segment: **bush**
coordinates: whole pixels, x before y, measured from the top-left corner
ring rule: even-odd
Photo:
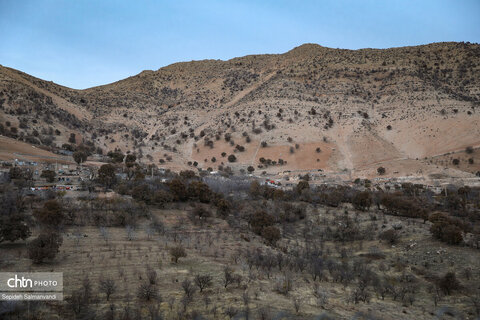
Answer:
[[[147,184],[141,184],[134,187],[131,192],[132,198],[138,201],[142,201],[146,203],[146,204],[150,204],[152,201],[153,196],[153,192],[152,192]]]
[[[300,180],[296,187],[297,194],[301,194],[303,190],[307,190],[310,189],[309,183],[305,180]]]
[[[392,245],[397,243],[399,238],[398,232],[397,231],[393,229],[390,229],[383,232],[379,235],[379,239],[383,240]]]
[[[306,207],[301,205],[297,206],[295,206],[289,202],[285,202],[283,205],[282,212],[280,216],[281,221],[292,222],[296,222],[296,221],[304,219],[306,216]],[[274,193],[274,198],[276,192],[281,190],[277,189]]]
[[[445,295],[449,295],[453,292],[451,291],[457,290],[460,288],[460,284],[456,277],[455,273],[453,272],[447,272],[440,280],[439,278],[438,284],[440,288]]]
[[[75,133],[71,133],[69,138],[68,142],[74,144],[76,143],[76,137]]]
[[[82,163],[86,161],[88,157],[88,154],[86,152],[82,151],[77,151],[73,153],[73,158],[76,163],[80,165]]]
[[[202,205],[198,205],[194,207],[194,208],[191,212],[190,218],[194,221],[198,220],[203,221],[208,218],[212,216],[212,213],[203,206]]]
[[[430,231],[434,237],[448,244],[457,245],[463,241],[462,230],[455,225],[448,222],[436,222],[431,226]]]
[[[58,227],[64,222],[65,218],[61,204],[56,200],[50,200],[45,202],[43,208],[35,210],[33,214],[36,219],[42,224],[46,226],[53,227]]]
[[[26,222],[26,219],[24,215],[19,213],[13,213],[15,214],[2,215],[0,219],[0,243],[4,241],[8,241],[13,242],[20,239],[24,240],[28,238],[31,234],[30,229]]]
[[[111,159],[113,163],[122,163],[124,158],[124,154],[120,151],[116,150],[117,151],[109,151],[107,154]]]
[[[250,219],[249,223],[252,228],[253,232],[261,236],[263,228],[270,226],[274,224],[274,217],[264,211],[257,211]]]
[[[164,190],[156,190],[153,196],[153,202],[163,208],[165,205],[166,204],[174,201],[174,196],[170,193]]]
[[[116,180],[115,171],[115,167],[111,164],[105,164],[100,167],[100,168],[98,172],[98,178],[99,182],[105,186],[107,188],[111,188],[114,184]]]
[[[184,171],[180,171],[179,176],[184,180],[189,180],[195,178],[196,176],[195,172],[192,170],[182,170]]]
[[[377,168],[377,173],[380,175],[384,175],[386,173],[386,169],[384,167],[381,167]]]
[[[186,186],[180,179],[172,179],[168,184],[169,187],[176,201],[185,201],[189,198],[188,197]]]
[[[192,200],[197,200],[203,203],[209,203],[211,200],[213,195],[212,192],[209,187],[205,183],[198,181],[192,181],[189,185],[187,189],[188,197]]]
[[[462,231],[461,227],[466,228],[459,220],[454,219],[450,217],[446,214],[441,212],[435,212],[429,216],[428,220],[433,223],[430,230],[433,236],[441,241],[454,245],[459,244],[463,241]]]
[[[413,218],[422,218],[425,222],[428,218],[428,214],[427,209],[416,202],[403,196],[396,194],[384,194],[379,202],[385,207],[387,214],[402,216]]]
[[[228,161],[233,163],[234,161],[235,163],[236,159],[235,155],[232,154],[228,156]]]
[[[41,263],[45,260],[50,260],[54,258],[58,252],[63,240],[60,234],[55,232],[47,233],[49,234],[43,233],[39,235],[39,236],[28,244],[28,250],[29,258],[35,263]]]
[[[179,258],[187,257],[187,254],[185,250],[182,246],[178,246],[171,248],[170,251],[169,250],[173,262],[178,263]]]
[[[263,227],[261,234],[261,235],[265,240],[271,244],[275,244],[281,237],[280,230],[276,227],[272,226],[268,226],[264,228]]]
[[[363,191],[365,192],[360,192],[356,193],[352,200],[352,204],[356,210],[367,211],[370,207],[372,203],[372,199],[371,194],[367,191]]]

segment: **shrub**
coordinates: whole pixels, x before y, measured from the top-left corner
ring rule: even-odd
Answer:
[[[73,158],[76,163],[80,165],[82,163],[86,161],[88,157],[88,154],[86,152],[82,151],[77,151],[73,153]]]
[[[43,208],[35,210],[33,214],[36,219],[42,224],[46,226],[52,227],[56,227],[60,226],[63,222],[65,218],[61,204],[56,200],[50,200],[45,202]]]
[[[12,213],[14,214],[4,215],[0,216],[0,243],[4,241],[8,241],[13,242],[20,239],[24,240],[28,238],[31,234],[30,229],[26,222],[26,218],[23,214],[17,213]]]
[[[404,216],[412,218],[422,218],[425,222],[428,218],[428,214],[427,209],[416,202],[403,196],[395,194],[384,194],[380,200],[380,204],[384,206],[387,214],[395,215]]]
[[[250,219],[249,223],[252,228],[253,232],[259,235],[261,235],[263,228],[270,226],[274,224],[274,217],[266,212],[264,211],[257,211]]]
[[[280,230],[276,227],[272,226],[268,226],[264,228],[263,227],[261,234],[261,235],[265,240],[271,244],[275,244],[281,237]]]
[[[172,261],[176,263],[178,263],[179,258],[187,257],[187,254],[185,250],[182,246],[178,246],[171,248],[169,252],[172,258]]]
[[[450,217],[446,214],[441,212],[435,212],[429,216],[428,220],[434,224],[430,227],[430,231],[434,237],[446,243],[455,245],[463,242],[462,229],[468,229],[468,227],[459,220]]]
[[[52,232],[47,234],[45,233],[40,234],[39,236],[28,244],[28,254],[30,259],[35,263],[41,263],[46,259],[50,260],[54,258],[58,252],[63,240],[60,234],[56,232]]]
[[[475,151],[474,150],[472,146],[470,146],[466,147],[466,150],[465,150],[467,154],[471,154]]]
[[[352,200],[352,204],[354,208],[358,210],[365,211],[369,209],[372,203],[372,199],[371,194],[367,191],[363,191],[365,192],[360,192],[356,193]]]
[[[231,209],[231,204],[229,201],[222,198],[217,198],[215,201],[215,205],[217,208],[217,213],[220,217],[224,218],[227,216]]]
[[[133,154],[128,154],[125,158],[125,163],[127,167],[133,167],[133,164],[134,166],[136,160],[136,156]]]
[[[397,231],[393,229],[389,229],[381,233],[379,236],[380,239],[385,241],[390,244],[395,244],[398,242],[399,236]]]
[[[169,187],[176,201],[184,201],[188,199],[187,188],[184,182],[179,179],[172,179],[168,184]]]
[[[455,225],[447,221],[436,222],[431,226],[430,231],[434,237],[440,240],[449,244],[455,245],[460,243],[463,241],[462,230]]]
[[[111,164],[105,164],[100,167],[100,168],[98,172],[98,178],[99,182],[105,186],[107,188],[111,188],[115,182],[116,180],[115,171],[115,167]]]
[[[166,204],[174,201],[174,198],[172,194],[164,190],[156,190],[153,196],[153,202],[157,204],[161,207],[164,207],[165,205]]]
[[[447,272],[440,280],[439,278],[438,284],[440,288],[445,295],[449,295],[453,292],[451,291],[457,290],[460,288],[460,284],[456,277],[455,273],[453,272]]]
[[[153,196],[153,192],[152,192],[147,184],[142,184],[135,186],[131,191],[132,198],[138,201],[142,201],[146,203],[146,204],[150,204],[152,202]]]
[[[198,219],[198,220],[202,221],[212,216],[211,212],[201,205],[198,205],[194,207],[194,208],[191,212],[191,217],[194,221]]]
[[[297,194],[301,194],[303,190],[308,190],[310,187],[308,181],[304,180],[300,180],[296,187]]]
[[[209,187],[205,183],[198,181],[192,181],[188,186],[187,190],[188,196],[189,198],[193,200],[197,200],[203,203],[208,203],[211,201],[212,197],[212,192]]]
[[[377,173],[380,175],[384,175],[386,173],[386,169],[384,167],[381,167],[377,168]]]
[[[75,133],[71,133],[69,138],[68,142],[74,144],[76,143],[76,137]]]
[[[306,207],[301,205],[299,206],[295,206],[289,202],[285,202],[283,205],[283,212],[281,213],[280,218],[282,221],[291,222],[296,222],[296,221],[304,219],[306,216]],[[283,191],[279,189],[276,189],[274,193],[274,199],[276,191]]]
[[[122,163],[124,158],[124,154],[120,151],[118,150],[114,150],[116,151],[109,151],[107,154],[111,159],[113,163]]]
[[[235,163],[236,159],[235,155],[232,154],[228,156],[228,161],[233,163],[234,161]]]
[[[457,160],[456,158],[452,160],[453,165],[459,165],[460,162],[458,158]]]

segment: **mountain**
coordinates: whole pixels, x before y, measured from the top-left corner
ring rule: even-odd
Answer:
[[[53,151],[71,144],[86,143],[105,152],[117,148],[135,153],[142,161],[176,169],[188,168],[195,161],[199,167],[216,169],[222,163],[236,169],[253,166],[256,171],[279,172],[323,169],[327,174],[344,174],[350,177],[375,177],[378,167],[385,167],[387,176],[443,174],[467,177],[480,170],[480,68],[480,44],[450,42],[402,48],[349,50],[328,48],[313,44],[305,44],[281,55],[251,55],[226,61],[208,60],[177,63],[154,71],[144,71],[135,76],[110,84],[77,91],[6,67],[0,67],[0,134]],[[235,155],[235,162],[229,163],[227,156]]]

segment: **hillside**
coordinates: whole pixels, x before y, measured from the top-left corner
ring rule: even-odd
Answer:
[[[480,116],[480,45],[465,43],[437,43],[422,46],[385,49],[344,50],[328,48],[313,44],[305,44],[281,55],[253,55],[225,61],[209,60],[178,63],[153,71],[144,71],[137,75],[114,83],[84,90],[73,90],[6,67],[0,67],[0,134],[48,149],[70,148],[64,144],[88,144],[105,152],[118,148],[135,153],[142,161],[176,169],[187,167],[196,161],[199,167],[217,169],[222,163],[236,170],[253,166],[257,172],[266,171],[272,173],[288,170],[322,170],[332,173],[344,172],[352,176],[370,177],[376,175],[378,166],[385,167],[387,176],[421,175],[440,173],[456,176],[468,176],[480,170]],[[230,164],[227,158],[232,153],[237,160]],[[464,153],[467,146],[473,147],[473,153]],[[452,158],[459,158],[459,165],[452,165]]]

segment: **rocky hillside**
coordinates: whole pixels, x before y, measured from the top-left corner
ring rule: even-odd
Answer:
[[[385,49],[340,50],[307,43],[281,55],[253,55],[225,61],[211,60],[178,63],[153,71],[144,71],[137,75],[108,85],[82,90],[75,90],[35,78],[10,68],[0,67],[0,134],[48,148],[73,148],[82,142],[104,152],[118,148],[136,153],[142,160],[175,168],[194,166],[215,169],[223,163],[237,169],[253,166],[256,171],[314,170],[322,169],[328,172],[348,172],[356,176],[373,176],[381,165],[389,176],[415,174],[421,175],[444,172],[448,168],[448,174],[474,173],[480,169],[480,109],[480,45],[465,43],[437,43],[422,46]],[[465,152],[467,147],[473,147],[473,152]]]

